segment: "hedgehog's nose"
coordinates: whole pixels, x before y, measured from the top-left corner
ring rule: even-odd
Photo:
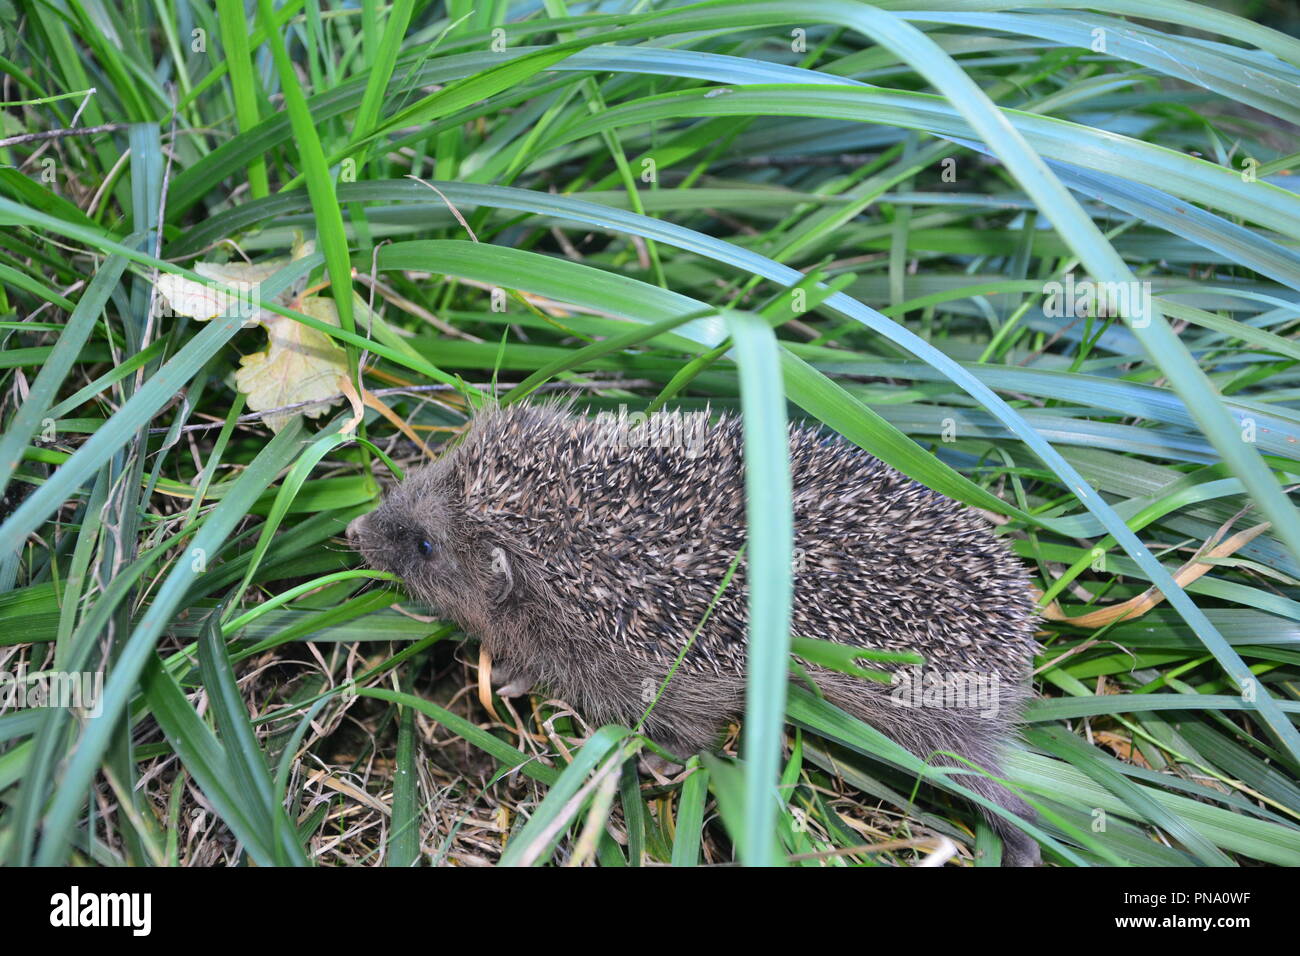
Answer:
[[[356,550],[360,550],[360,539],[364,529],[366,515],[361,515],[354,519],[347,525],[345,533],[349,546]]]

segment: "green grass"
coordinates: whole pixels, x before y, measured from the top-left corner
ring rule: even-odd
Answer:
[[[1033,829],[1049,862],[1066,865],[1300,865],[1300,519],[1290,490],[1300,482],[1300,153],[1300,46],[1285,4],[1112,0],[1069,8],[1058,2],[789,2],[546,4],[242,2],[19,3],[0,27],[7,96],[0,141],[0,674],[102,673],[102,715],[0,705],[0,861],[34,863],[415,865],[496,863],[909,865],[952,837],[959,862],[994,863],[998,842],[961,799],[963,773],[937,770],[786,680],[791,544],[785,422],[821,423],[935,490],[988,513],[1057,609],[1043,619],[1034,700],[1008,777],[1042,812]],[[555,700],[479,701],[477,646],[360,563],[341,538],[347,521],[373,507],[383,482],[455,433],[484,389],[513,400],[569,389],[586,409],[711,408],[745,416],[753,658],[741,731],[667,784],[632,772],[643,744],[628,728],[589,727]],[[228,313],[203,322],[157,310],[153,285],[161,271],[199,281],[196,264],[286,257],[300,234],[316,246],[261,283],[264,308],[330,336],[345,352],[347,389],[378,394],[354,429],[345,399],[274,434],[233,385],[240,358],[265,349],[267,333]],[[1151,292],[1149,312],[1053,315],[1050,285],[1069,275]],[[1164,597],[1137,616],[1084,627],[1062,620],[1137,600],[1152,587]],[[306,287],[335,300],[338,325],[276,298]],[[1261,533],[1179,573],[1193,557],[1264,521]]]

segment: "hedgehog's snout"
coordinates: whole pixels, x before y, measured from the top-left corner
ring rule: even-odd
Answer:
[[[360,515],[352,520],[347,526],[345,532],[345,536],[348,543],[352,549],[360,552],[362,550],[361,543],[365,530],[367,515]]]
[[[384,559],[389,549],[384,547],[377,539],[376,528],[372,525],[372,512],[354,518],[345,528],[345,537],[349,547],[360,554],[367,565],[378,570],[393,570]]]

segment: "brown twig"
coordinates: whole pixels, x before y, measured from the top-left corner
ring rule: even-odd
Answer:
[[[124,128],[126,124],[106,124],[101,126],[51,130],[42,132],[23,134],[11,137],[0,139],[0,148],[27,143],[74,136],[80,136],[113,131]]]
[[[538,386],[537,391],[562,391],[566,389],[587,389],[592,390],[616,388],[644,388],[655,384],[648,380],[634,379],[606,381],[547,383]],[[314,406],[332,404],[344,395],[340,394],[332,397],[297,403],[243,415],[236,421],[241,424],[255,422],[267,416],[295,411]],[[371,390],[371,394],[378,396],[446,391],[456,391],[456,386],[445,384],[434,384],[417,386],[400,386],[375,390]],[[181,434],[224,427],[224,422],[210,423],[184,426],[181,430]],[[517,383],[498,382],[495,387],[502,389],[514,388]],[[471,387],[487,390],[494,386],[488,384],[467,383]],[[169,428],[152,428],[150,434],[168,433]]]

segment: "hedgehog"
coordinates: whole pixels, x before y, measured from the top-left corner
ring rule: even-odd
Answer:
[[[566,701],[591,723],[637,726],[650,742],[682,761],[713,746],[744,709],[748,592],[741,555],[746,535],[742,418],[701,412],[577,415],[571,402],[487,406],[476,413],[458,443],[390,489],[379,507],[349,524],[346,536],[370,566],[401,576],[408,592],[455,622],[489,654],[501,696],[516,696],[536,687]],[[924,761],[976,771],[960,775],[962,785],[1027,820],[1035,819],[1030,807],[997,779],[1027,696],[1035,643],[1032,596],[1026,571],[978,514],[921,485],[835,434],[792,422],[788,432],[795,529],[791,634],[872,649],[920,654],[925,665],[876,665],[892,672],[892,685],[809,664],[801,669],[827,701],[880,730]],[[1039,845],[1012,822],[980,807],[1004,845],[1003,865],[1037,865]]]

